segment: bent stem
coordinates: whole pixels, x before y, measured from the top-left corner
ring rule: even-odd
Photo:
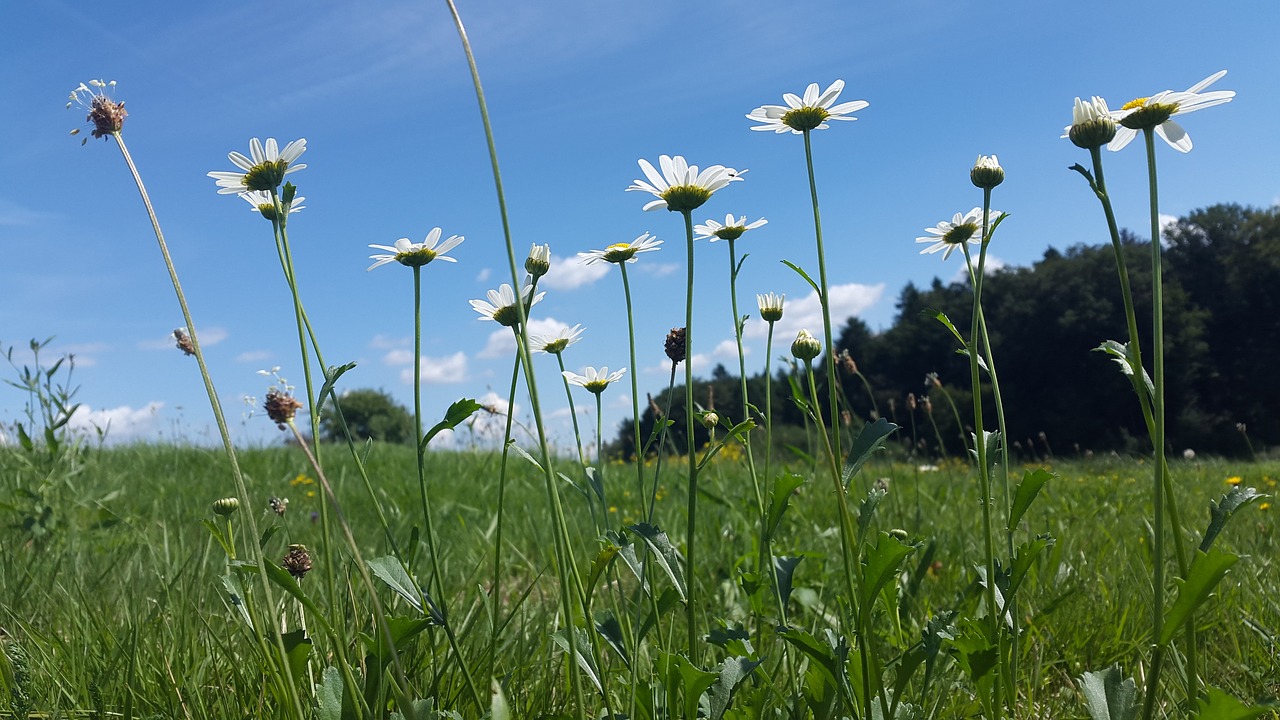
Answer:
[[[147,213],[180,307],[223,446],[228,459],[238,497],[247,503],[249,496],[216,390],[203,355],[195,325],[165,239],[145,186],[121,135],[118,131],[112,134],[135,183]],[[250,538],[256,539],[247,543],[252,550],[267,607],[275,607],[265,563],[265,556],[256,538],[260,537],[255,512],[245,512]],[[275,637],[275,648],[279,655],[280,666],[285,674],[286,696],[296,717],[305,717],[302,702],[290,672],[283,640],[278,633],[269,633]],[[268,656],[264,630],[256,613],[252,613],[254,635],[264,656]]]

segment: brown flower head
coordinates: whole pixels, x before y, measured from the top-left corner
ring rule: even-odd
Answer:
[[[86,121],[92,126],[91,134],[95,138],[104,138],[120,131],[124,120],[127,115],[123,102],[117,102],[107,94],[114,91],[116,81],[91,80],[87,83],[82,83],[72,91],[66,108],[70,109],[74,103],[87,111]],[[80,129],[76,129],[71,132],[72,136],[80,133]],[[81,144],[88,142],[86,137]]]
[[[686,360],[686,329],[682,327],[677,328],[672,328],[666,337],[665,344],[665,352],[668,358],[674,363],[678,363]]]
[[[195,349],[192,341],[185,328],[176,328],[173,332],[177,348],[181,350],[186,356],[191,356],[195,355]]]
[[[264,408],[269,418],[276,423],[281,430],[285,430],[285,425],[291,421],[302,406],[300,402],[290,395],[277,389],[273,388],[267,392]]]
[[[295,579],[300,580],[312,569],[312,562],[311,557],[305,545],[299,544],[292,544],[282,560],[282,567],[288,571]]]

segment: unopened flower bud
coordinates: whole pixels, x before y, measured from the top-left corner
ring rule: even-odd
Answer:
[[[212,505],[212,509],[215,514],[225,517],[229,516],[237,511],[240,505],[239,499],[235,497],[226,497],[215,501]]]
[[[548,272],[550,267],[550,251],[549,244],[537,245],[537,244],[532,245],[524,266],[527,273],[535,279],[540,278]]]
[[[801,329],[791,347],[792,355],[800,360],[806,361],[810,361],[817,357],[821,352],[822,347],[820,342],[806,329]]]
[[[719,423],[720,418],[716,412],[712,411],[709,411],[702,414],[701,421],[704,427],[708,429],[715,428]]]
[[[971,171],[971,182],[977,187],[983,189],[991,189],[1001,184],[1004,180],[1005,174],[995,155],[980,155]]]

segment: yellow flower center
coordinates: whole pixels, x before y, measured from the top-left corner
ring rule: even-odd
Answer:
[[[944,235],[942,236],[941,240],[946,243],[956,245],[962,244],[970,240],[978,231],[978,226],[974,223],[963,223],[955,226]]]
[[[281,160],[274,161],[262,161],[245,173],[244,184],[248,190],[269,191],[278,188],[283,181],[288,165],[287,161]]]
[[[610,245],[604,251],[603,258],[606,262],[615,263],[623,263],[632,258],[636,253],[635,248],[629,242],[623,242]]]
[[[679,212],[688,212],[699,207],[707,201],[711,195],[709,191],[702,187],[694,185],[682,185],[669,187],[661,196],[667,203],[668,211]]]
[[[1144,107],[1148,99],[1145,97],[1141,97],[1130,101],[1122,106],[1121,110],[1129,110]]]
[[[408,267],[422,267],[429,263],[437,257],[437,253],[433,249],[421,248],[396,254],[395,260],[401,264]]]
[[[826,109],[821,107],[803,107],[790,110],[781,117],[782,123],[795,130],[805,132],[815,129],[823,123],[830,115]]]

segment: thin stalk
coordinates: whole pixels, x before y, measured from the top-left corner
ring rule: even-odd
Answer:
[[[561,506],[539,401],[527,339],[527,310],[522,302],[517,302],[516,306],[520,325],[520,339],[518,346],[538,435],[545,485],[558,533],[554,533],[561,601],[569,634],[568,670],[575,700],[575,716],[580,720],[584,720],[586,711],[584,695],[573,634],[575,624],[569,572],[573,568],[563,510]],[[463,23],[453,0],[445,0],[459,35],[475,90],[490,159],[506,248],[510,274],[515,287],[519,287],[519,275],[494,137],[482,85],[472,49]]]
[[[824,336],[825,363],[827,371],[828,397],[831,422],[831,444],[837,458],[842,457],[836,375],[834,362],[833,339],[824,246],[815,177],[812,158],[810,131],[803,132],[810,190],[812,200],[819,271],[819,283],[821,291],[820,303],[822,309]]]
[[[147,213],[180,307],[223,446],[228,459],[237,494],[244,502],[248,502],[249,496],[215,387],[205,361],[188,304],[151,201],[121,134],[117,131],[112,134],[135,183]],[[244,512],[251,540],[248,544],[252,550],[267,608],[275,606],[266,569],[264,553],[256,540],[260,536],[254,511]],[[286,683],[287,699],[295,716],[302,719],[305,714],[295,683],[291,680]],[[249,615],[254,622],[254,635],[265,658],[267,656],[265,636],[256,612]],[[286,677],[290,677],[283,640],[278,634],[273,634],[280,662]]]
[[[698,481],[698,463],[696,455],[692,361],[692,327],[694,292],[694,244],[693,225],[690,210],[684,210],[683,214],[686,232],[687,258],[687,291],[685,337],[685,382],[686,446],[688,458],[688,483],[686,545],[686,576],[688,580],[686,607],[687,633],[687,650],[689,660],[697,665],[699,660],[696,654],[696,616],[695,587],[697,579],[695,559],[696,555],[695,540]]]
[[[766,478],[771,478],[772,432],[773,419],[772,414],[772,381],[771,372],[772,346],[775,322],[770,321],[768,325],[767,339],[766,343],[765,376],[766,389],[765,396],[765,423],[766,437],[765,460],[765,470],[764,474]]]
[[[1153,128],[1143,128],[1148,161],[1148,169],[1152,258],[1152,303],[1153,391],[1152,396],[1154,467],[1153,498],[1154,509],[1153,526],[1153,570],[1152,637],[1158,639],[1162,632],[1165,596],[1165,486],[1164,482],[1165,452],[1164,348],[1162,256],[1158,210],[1158,191]],[[1163,663],[1164,645],[1157,642],[1152,654],[1143,713],[1144,720],[1150,720],[1154,713],[1155,698]]]
[[[520,364],[518,356],[514,361],[508,399],[503,445],[500,462],[494,554],[492,593],[493,597],[490,642],[490,658],[489,677],[496,677],[495,672],[498,636],[501,625],[501,599],[502,537],[508,462],[512,440],[513,421],[514,415],[513,411],[519,376]]]
[[[414,299],[414,404],[415,444],[417,455],[417,470],[426,537],[434,582],[437,590],[436,603],[443,621],[443,628],[462,674],[470,696],[478,711],[483,711],[484,706],[465,658],[458,643],[446,607],[444,581],[439,562],[437,544],[425,470],[426,446],[423,442],[423,429],[421,387],[421,267],[414,265],[413,269]]]
[[[639,403],[638,398],[638,368],[636,362],[636,350],[632,300],[628,277],[626,268],[627,262],[618,263],[622,276],[627,312],[629,345],[631,369],[630,376],[632,390],[633,420],[635,462],[637,477],[637,502],[644,503],[644,469],[643,464],[644,450],[642,446]]]
[[[563,359],[562,353],[554,353],[558,362],[571,416],[575,440],[575,449],[577,453],[580,465],[586,468],[586,463],[581,438],[579,426],[574,402],[568,381],[564,376],[566,369]]]

